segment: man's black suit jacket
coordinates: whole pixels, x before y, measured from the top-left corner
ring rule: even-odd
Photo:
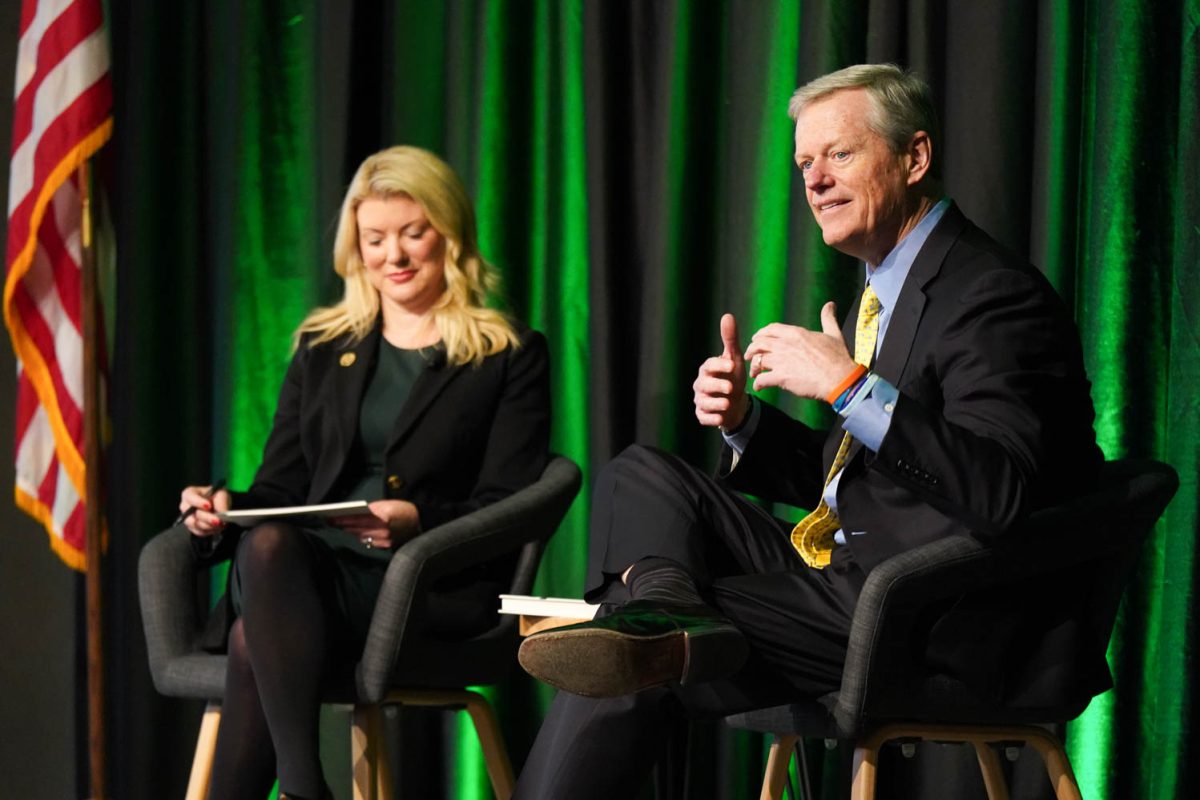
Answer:
[[[1094,480],[1102,458],[1093,431],[1094,413],[1077,331],[1063,302],[1038,270],[1005,250],[951,205],[918,254],[899,296],[873,369],[900,390],[888,432],[876,454],[855,441],[849,453],[837,494],[839,516],[848,539],[854,560],[866,571],[891,555],[950,534],[999,535],[1030,511],[1085,490]],[[721,471],[730,487],[806,508],[815,508],[843,431],[839,423],[828,434],[812,430],[764,402],[759,425],[732,473],[727,447]],[[848,343],[853,343],[858,303],[842,329]]]

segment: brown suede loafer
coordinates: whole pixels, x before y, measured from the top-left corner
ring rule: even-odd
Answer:
[[[522,642],[518,656],[521,666],[533,677],[568,692],[589,697],[614,697],[672,683],[687,685],[729,676],[744,663],[748,650],[744,638],[733,623],[706,607],[670,607],[634,600],[607,617],[533,634]]]

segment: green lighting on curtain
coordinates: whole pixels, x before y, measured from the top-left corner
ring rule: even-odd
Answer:
[[[243,8],[243,23],[252,34],[243,39],[237,101],[240,108],[236,184],[227,212],[236,220],[226,296],[219,301],[229,304],[227,336],[217,338],[228,343],[223,358],[227,383],[216,407],[224,406],[224,418],[216,421],[227,437],[226,471],[231,487],[244,488],[254,476],[274,413],[279,388],[289,357],[291,332],[316,301],[319,269],[328,269],[328,258],[313,261],[319,250],[315,164],[314,120],[315,73],[313,15],[308,3],[282,2],[264,7],[252,4]]]
[[[487,4],[481,18],[481,80],[477,100],[476,192],[481,249],[504,269],[513,302],[529,324],[545,333],[550,345],[554,424],[551,446],[586,468],[588,461],[588,262],[586,148],[584,123],[582,4],[538,0],[530,13],[515,17],[499,4]],[[576,596],[582,585],[586,542],[586,487],[548,548],[539,571],[539,593]],[[455,729],[457,759],[452,781],[456,798],[485,798],[491,791],[471,722],[461,717]],[[518,174],[509,169],[513,162],[528,164],[528,172]],[[495,690],[484,691],[494,702]]]
[[[464,711],[455,715],[456,723],[452,733],[454,745],[447,757],[450,769],[451,796],[465,800],[486,800],[492,796],[491,787],[478,737],[468,714]],[[482,695],[494,706],[498,697],[494,687],[467,687]]]
[[[292,331],[316,300],[319,271],[328,259],[314,260],[318,247],[314,99],[316,95],[312,2],[303,0],[243,5],[240,18],[245,34],[239,43],[237,73],[232,78],[239,128],[235,137],[233,188],[225,210],[233,221],[230,251],[222,254],[228,267],[220,282],[225,288],[213,301],[222,304],[216,314],[217,369],[213,372],[214,410],[214,464],[223,463],[230,486],[243,489],[252,481],[273,416],[279,387],[287,364]],[[212,597],[219,597],[225,586],[228,564],[211,570]],[[277,785],[268,796],[277,798]]]
[[[215,420],[214,463],[223,464],[230,486],[243,489],[252,481],[273,416],[277,395],[288,360],[291,332],[315,301],[320,261],[313,261],[318,249],[316,214],[314,119],[315,74],[310,3],[293,2],[245,6],[242,19],[247,35],[240,41],[238,71],[232,82],[239,111],[232,193],[226,207],[233,233],[229,251],[222,254],[228,266],[216,316],[217,368],[213,374]],[[213,597],[224,590],[226,567],[212,570]]]
[[[555,596],[576,596],[583,584],[587,539],[589,375],[589,287],[586,134],[584,124],[582,3],[563,3],[539,0],[535,24],[534,74],[548,77],[534,91],[534,202],[538,229],[533,241],[527,302],[531,324],[547,333],[551,346],[554,407],[553,449],[572,458],[585,469],[584,487],[546,553],[539,575],[538,592]]]
[[[394,139],[383,144],[408,144],[431,150],[454,164],[454,156],[446,146],[445,139],[447,123],[454,118],[452,109],[447,108],[446,34],[449,11],[444,3],[418,2],[396,2],[392,15],[392,28],[388,40],[394,43],[391,54],[392,68],[388,84],[393,89],[384,102],[391,112],[390,128]]]
[[[820,308],[829,300],[855,297],[861,288],[863,277],[861,264],[824,244],[821,232],[806,203],[798,203],[789,209],[795,220],[790,224],[793,241],[790,248],[793,268],[787,305],[789,322],[811,328],[820,328]],[[861,7],[851,3],[822,2],[803,5],[810,13],[801,15],[799,22],[801,33],[797,38],[808,45],[807,50],[797,50],[797,60],[802,64],[800,78],[804,81],[865,60],[865,49],[859,37],[865,33],[864,18]],[[801,400],[785,395],[780,398],[782,406],[797,419],[815,428],[829,428],[834,417],[826,404]],[[844,320],[849,310],[840,302],[837,313],[840,322]]]
[[[1100,795],[1104,792],[1111,776],[1109,761],[1113,744],[1111,725],[1115,712],[1115,695],[1110,691],[1093,698],[1084,713],[1068,726],[1066,746],[1078,783],[1087,796]],[[1113,649],[1110,645],[1110,661]]]
[[[513,304],[527,310],[527,322],[547,335],[551,347],[554,408],[553,448],[586,467],[588,452],[588,274],[587,188],[582,61],[582,13],[580,4],[539,2],[532,17],[510,30],[499,6],[486,7],[483,23],[482,85],[478,102],[477,199],[481,247],[488,256],[500,262],[512,286],[523,290]],[[562,530],[553,540],[541,573],[548,590],[577,593],[582,583],[583,566],[578,557],[585,538],[584,502],[578,501]],[[506,56],[511,48],[525,43],[517,38],[531,27],[529,72],[537,78],[515,74]],[[529,94],[528,120],[515,118],[516,98]],[[508,166],[518,153],[529,166],[528,174],[510,174]],[[573,546],[560,560],[554,558],[564,540]],[[527,131],[527,141],[519,142],[519,131]],[[503,263],[505,259],[520,259],[520,263]]]
[[[1171,113],[1144,90],[1157,78],[1147,45],[1158,35],[1152,10],[1130,0],[1089,11],[1085,49],[1081,187],[1079,321],[1097,412],[1097,438],[1107,457],[1163,454],[1170,427],[1165,414],[1171,396],[1167,366],[1169,316],[1169,254],[1155,231],[1146,230],[1144,221],[1162,217],[1169,208],[1153,179],[1145,181],[1148,141],[1166,164],[1172,164],[1171,145],[1158,127]],[[1118,797],[1135,790],[1140,797],[1174,798],[1183,769],[1188,664],[1185,620],[1190,612],[1173,597],[1172,586],[1190,586],[1193,543],[1175,547],[1166,526],[1159,527],[1142,557],[1140,584],[1130,586],[1110,644],[1109,659],[1120,694],[1100,696],[1069,729],[1068,746],[1085,796]],[[1117,735],[1135,724],[1138,735]]]
[[[481,69],[482,80],[477,101],[476,194],[480,247],[486,258],[510,268],[504,270],[511,291],[514,270],[527,265],[505,265],[504,258],[511,251],[506,247],[508,224],[516,224],[518,215],[505,203],[509,180],[506,157],[507,134],[513,119],[505,88],[514,78],[507,73],[508,61],[505,57],[508,33],[504,25],[504,16],[498,4],[488,4],[484,7],[480,38],[482,42]],[[453,796],[467,800],[482,800],[490,795],[477,746],[472,741],[475,737],[469,720],[457,714],[452,734],[454,742],[450,780]]]
[[[684,257],[690,232],[683,216],[689,207],[687,176],[689,165],[690,116],[689,111],[693,66],[689,39],[692,5],[686,2],[674,5],[671,79],[669,93],[666,151],[661,154],[665,160],[664,191],[667,206],[661,232],[666,240],[659,283],[653,287],[659,295],[664,335],[661,341],[650,346],[658,349],[658,360],[646,359],[641,362],[649,368],[652,364],[656,375],[639,375],[639,383],[655,387],[656,401],[653,408],[641,409],[638,428],[640,440],[655,439],[660,447],[675,453],[679,449],[678,428],[673,418],[679,405],[680,387],[675,380],[662,380],[662,376],[674,376],[680,373],[680,355],[678,343],[682,340],[681,320],[686,294],[679,288],[686,284]]]
[[[787,103],[796,86],[796,66],[799,48],[800,4],[780,4],[772,10],[771,37],[764,48],[765,89],[758,122],[759,138],[755,151],[758,155],[754,169],[756,188],[748,226],[752,237],[749,275],[751,286],[748,317],[739,330],[743,347],[747,345],[752,334],[769,323],[778,322],[811,326],[810,319],[788,320],[790,198],[792,181],[800,179],[794,167],[794,127],[787,115]],[[760,394],[768,402],[779,403],[780,391],[772,388]]]
[[[764,48],[768,54],[764,61],[767,66],[765,100],[758,126],[761,132],[755,173],[758,186],[749,226],[754,234],[751,279],[752,284],[749,334],[767,324],[784,319],[786,312],[786,292],[788,269],[788,243],[790,194],[794,171],[793,154],[794,150],[793,127],[786,115],[787,103],[795,87],[796,75],[795,66],[798,54],[800,16],[798,4],[782,4],[774,9],[771,31],[773,35]]]
[[[1081,791],[1088,796],[1109,796],[1111,773],[1109,767],[1114,746],[1115,701],[1109,693],[1094,699],[1085,712],[1068,727],[1067,748]],[[1081,117],[1084,122],[1081,133],[1082,162],[1081,167],[1080,242],[1085,251],[1091,235],[1090,199],[1104,188],[1088,186],[1097,172],[1093,162],[1097,146],[1093,131],[1097,113],[1096,52],[1098,46],[1096,30],[1087,30],[1085,47],[1086,73]],[[1086,324],[1097,317],[1091,304],[1097,294],[1088,283],[1103,271],[1097,263],[1091,271],[1084,263],[1078,288],[1079,294],[1076,315],[1080,322],[1080,332],[1085,341],[1085,351],[1093,351],[1088,345]],[[1109,404],[1109,409],[1120,403],[1109,392],[1120,391],[1121,382],[1092,369],[1095,358],[1087,365],[1092,381],[1092,396],[1098,405]],[[1117,437],[1110,421],[1097,414],[1097,435],[1100,446],[1109,457],[1115,456],[1111,444]],[[1115,313],[1120,313],[1120,309],[1111,309]]]
[[[1047,96],[1045,117],[1036,121],[1044,132],[1045,154],[1043,162],[1044,181],[1034,184],[1035,193],[1040,188],[1044,194],[1034,197],[1033,218],[1044,217],[1045,241],[1031,253],[1031,261],[1040,267],[1068,303],[1073,304],[1075,297],[1075,253],[1077,230],[1075,212],[1075,202],[1079,187],[1076,178],[1080,159],[1077,147],[1078,125],[1074,110],[1078,103],[1078,90],[1071,82],[1079,70],[1073,68],[1078,56],[1077,37],[1067,4],[1051,3],[1043,6],[1047,31],[1038,35],[1043,39],[1038,49],[1049,52],[1045,92]]]

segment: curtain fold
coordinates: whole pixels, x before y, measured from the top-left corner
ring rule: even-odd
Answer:
[[[550,338],[555,412],[553,447],[578,461],[587,475],[635,440],[668,448],[701,466],[711,465],[718,438],[694,423],[690,389],[700,360],[719,351],[718,316],[734,312],[744,344],[758,327],[775,320],[816,327],[821,304],[833,298],[843,319],[861,278],[861,267],[826,247],[805,203],[785,108],[797,84],[862,60],[892,60],[920,71],[936,89],[943,121],[941,157],[948,193],[985,229],[1043,269],[1075,312],[1093,385],[1099,437],[1107,457],[1150,456],[1174,464],[1183,480],[1127,595],[1109,654],[1118,689],[1100,697],[1066,733],[1087,798],[1171,798],[1195,793],[1195,624],[1200,318],[1197,146],[1200,0],[1075,0],[1035,4],[950,3],[945,0],[524,0],[352,0],[215,0],[199,8],[133,0],[110,8],[117,100],[111,170],[120,270],[113,394],[114,641],[114,797],[181,795],[195,708],[155,698],[146,671],[134,593],[137,550],[172,517],[180,486],[219,477],[244,486],[258,462],[295,325],[309,308],[339,295],[329,256],[341,196],[354,168],[368,153],[401,141],[438,151],[461,173],[476,204],[483,253],[504,275],[507,306]],[[762,741],[709,724],[698,726],[693,797],[755,797]],[[971,757],[936,745],[913,762],[885,761],[883,796],[983,796]],[[545,555],[538,592],[577,596],[586,559],[587,487]],[[494,692],[519,767],[550,695],[521,674]],[[475,745],[451,725],[441,787],[454,798],[488,796]],[[823,758],[813,742],[824,798],[845,790],[846,748]],[[1030,757],[1021,757],[1013,797],[1046,797],[1047,783]],[[832,419],[824,405],[776,396],[783,408],[814,425]],[[187,731],[168,738],[148,735],[172,724]]]

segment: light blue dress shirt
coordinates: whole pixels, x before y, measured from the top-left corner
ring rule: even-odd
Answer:
[[[864,263],[865,282],[872,286],[882,305],[875,351],[877,357],[884,341],[892,312],[915,259],[951,202],[943,197],[875,268]],[[868,392],[860,392],[841,412],[844,429],[869,449],[877,452],[888,431],[899,394],[898,389],[879,377]],[[752,400],[749,415],[744,425],[735,433],[724,433],[725,440],[740,456],[756,430],[760,416],[760,405]],[[836,514],[837,508],[836,492],[842,474],[840,470],[826,485],[822,498]],[[845,532],[839,529],[834,536],[835,543],[845,544]],[[851,531],[850,535],[861,535],[865,532]]]

